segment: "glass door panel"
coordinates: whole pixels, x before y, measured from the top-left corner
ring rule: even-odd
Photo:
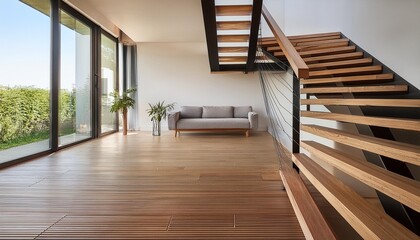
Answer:
[[[113,99],[110,95],[117,87],[117,44],[115,40],[110,38],[104,34],[101,34],[101,133],[105,133],[117,130],[117,114],[109,112],[111,107]]]
[[[61,9],[60,15],[61,21],[61,77],[59,97],[59,146],[62,146],[92,137],[92,121],[91,72],[91,28]]]
[[[0,83],[0,163],[42,152],[50,149],[50,41],[51,37],[50,30],[51,26],[50,17],[50,0],[23,1],[0,1],[0,27],[2,36],[0,40],[0,64],[1,68]]]

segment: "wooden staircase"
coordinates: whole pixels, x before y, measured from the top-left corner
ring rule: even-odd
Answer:
[[[262,0],[255,0],[247,4],[239,4],[233,5],[228,0],[224,3],[219,2],[217,6],[214,0],[201,0],[204,18],[210,67],[212,72],[227,71],[241,71],[243,72],[254,71],[254,63],[256,55],[256,51],[261,14]]]
[[[262,4],[262,0],[253,0],[252,3],[234,5],[230,2],[216,5],[214,0],[201,0],[205,25],[210,67],[212,72],[223,71],[255,71],[257,41],[264,52],[269,54],[267,62],[280,61],[292,69],[297,79],[293,83],[293,104],[293,152],[281,160],[280,174],[295,212],[307,239],[334,239],[339,237],[332,231],[301,178],[298,171],[292,168],[292,161],[301,172],[364,239],[418,239],[420,220],[420,183],[414,180],[407,165],[420,166],[420,142],[399,142],[394,138],[393,131],[408,131],[416,136],[420,135],[420,91],[351,41],[340,32],[322,33],[286,37],[266,8]],[[353,190],[312,160],[314,158],[320,160],[364,183],[377,191],[385,211],[371,204]],[[300,140],[300,133],[295,141],[295,133],[305,132],[364,153],[366,159],[359,159],[349,154],[309,139]],[[316,125],[317,120],[322,120],[353,124],[359,132],[350,132],[340,129],[331,128],[334,124],[326,126]],[[275,37],[258,38],[258,34],[261,12]],[[322,112],[314,109],[316,105],[324,105],[329,111]],[[300,153],[301,148],[308,152],[310,156]],[[306,124],[300,124],[299,118],[305,119]],[[305,94],[306,98],[298,99]]]
[[[349,223],[364,239],[419,239],[416,235],[401,225],[381,210],[375,207],[369,203],[362,197],[333,176],[321,167],[315,162],[315,161],[303,154],[293,154],[293,160],[302,172],[330,203]]]
[[[369,155],[374,154],[384,162],[384,166],[379,166],[373,161],[361,159],[309,139],[300,142],[300,147],[306,150],[311,156],[296,152],[292,156],[293,162],[318,190],[364,239],[419,239],[418,219],[420,208],[420,184],[409,175],[402,175],[394,172],[387,162],[406,167],[406,163],[420,167],[420,142],[401,142],[385,134],[394,131],[409,131],[420,138],[420,91],[404,80],[339,32],[293,36],[282,39],[282,33],[269,14],[267,9],[263,8],[263,14],[275,36],[258,40],[261,48],[291,67],[300,80],[301,87],[300,94],[306,94],[307,98],[300,99],[300,104],[306,107],[306,111],[301,110],[301,116],[307,122],[313,122],[317,119],[355,124],[359,129],[370,129],[358,133],[312,124],[301,124],[300,130],[351,148],[362,150]],[[412,218],[414,224],[406,227],[382,210],[370,204],[353,190],[318,165],[312,158],[316,158],[332,166],[375,189],[386,197],[397,201]],[[323,105],[332,112],[311,111],[312,105]],[[298,66],[301,59],[305,64]],[[295,202],[293,194],[290,201]],[[308,75],[301,74],[308,70]]]

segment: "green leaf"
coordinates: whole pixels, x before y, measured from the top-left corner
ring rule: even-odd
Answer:
[[[115,89],[111,94],[110,92],[110,96],[114,97],[114,100],[111,106],[110,111],[112,112],[125,111],[129,108],[133,108],[135,104],[135,100],[129,96],[131,94],[137,91],[136,90],[135,88],[130,88],[123,92],[120,96],[118,90]]]
[[[146,109],[147,114],[148,114],[152,121],[155,120],[160,121],[165,118],[166,118],[167,114],[167,112],[173,110],[175,105],[175,103],[167,104],[165,106],[165,101],[160,102],[160,101],[154,104],[148,103],[149,105],[149,109]]]

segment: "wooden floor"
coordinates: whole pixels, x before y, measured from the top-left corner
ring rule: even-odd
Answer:
[[[0,239],[142,239],[299,239],[304,238],[295,215],[279,178],[278,163],[271,137],[266,133],[257,133],[248,138],[241,134],[224,135],[212,134],[183,134],[175,139],[172,133],[165,133],[160,137],[152,137],[149,132],[138,132],[125,137],[119,134],[112,135],[67,149],[45,157],[0,171]]]

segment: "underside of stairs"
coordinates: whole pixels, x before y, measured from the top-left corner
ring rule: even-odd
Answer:
[[[205,25],[206,37],[210,67],[211,72],[235,71],[246,72],[255,71],[255,61],[259,28],[261,16],[262,0],[254,0],[252,4],[242,5],[233,5],[228,1],[225,3],[216,5],[214,0],[201,0],[202,5],[203,15]]]

